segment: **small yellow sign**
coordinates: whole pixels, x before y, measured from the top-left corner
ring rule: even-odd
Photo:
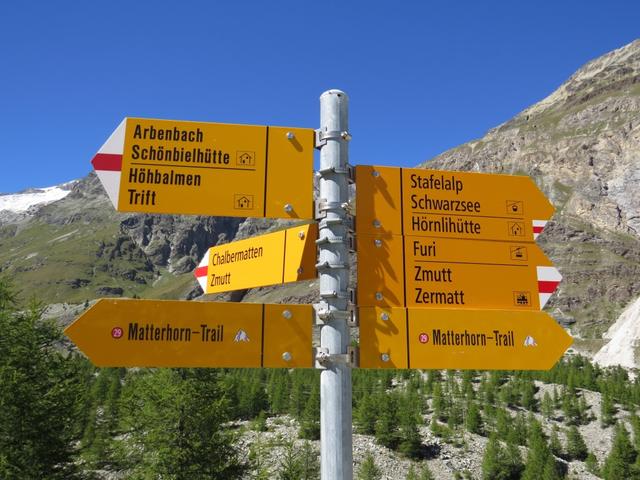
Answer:
[[[559,282],[561,277],[543,251],[534,243],[515,243],[431,237],[387,235],[358,235],[358,304],[362,306],[401,306],[431,308],[475,309],[480,308],[530,310],[540,310]]]
[[[318,235],[317,224],[307,224],[210,248],[195,273],[205,293],[216,293],[316,278],[316,240]]]
[[[360,326],[360,367],[365,368],[463,369],[490,370],[549,370],[572,344],[573,338],[545,312],[490,310],[444,310],[362,307],[359,310]]]
[[[398,235],[433,236],[448,238],[518,242],[532,242],[554,212],[554,208],[530,178],[526,176],[503,175],[390,167],[356,166],[356,229],[359,234],[379,234],[388,233]]]
[[[312,207],[314,130],[308,129],[133,118],[127,118],[92,161],[97,172],[106,189],[118,188],[113,200],[118,211],[130,212],[303,219],[313,219]],[[114,188],[110,182],[118,182]]]
[[[311,336],[312,332],[313,310],[312,305],[267,305],[238,303],[117,299],[101,299],[65,329],[65,334],[84,352],[94,365],[101,367],[221,367],[228,368],[275,367],[312,367]]]

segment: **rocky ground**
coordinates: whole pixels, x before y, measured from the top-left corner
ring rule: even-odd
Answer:
[[[368,453],[372,454],[385,480],[404,480],[412,465],[418,470],[425,462],[437,480],[454,480],[458,478],[480,479],[482,462],[485,446],[488,441],[486,437],[462,431],[448,443],[434,435],[428,426],[431,420],[430,415],[424,415],[424,425],[419,428],[427,457],[420,462],[401,457],[397,453],[377,444],[374,437],[353,433],[354,478],[356,478],[361,464]],[[263,467],[272,472],[277,472],[283,460],[287,446],[293,441],[296,450],[300,451],[306,441],[298,438],[298,424],[293,418],[286,416],[267,418],[267,432],[253,431],[251,422],[242,422],[236,425],[242,433],[238,444],[248,459],[250,450],[259,449],[262,460]],[[590,452],[594,453],[600,465],[604,462],[611,448],[614,433],[614,427],[602,428],[600,424],[600,409],[601,397],[599,393],[579,390],[587,402],[592,419],[589,424],[579,426],[579,430]],[[588,471],[584,462],[576,461],[569,462],[559,459],[567,465],[567,479],[588,480],[599,478]],[[556,418],[548,421],[539,413],[533,413],[549,435],[555,424],[559,430],[560,441],[565,447],[566,441],[564,433],[566,427],[562,422],[561,411],[556,411]],[[540,402],[545,392],[552,393],[554,388],[561,392],[562,386],[536,382],[538,389],[537,397]],[[619,409],[616,418],[626,420],[630,413]],[[320,441],[312,441],[313,450],[319,455]],[[521,447],[522,459],[526,460],[527,448]],[[625,421],[628,432],[633,432],[629,422]],[[511,412],[514,416],[519,411],[512,408]],[[254,471],[246,478],[253,478]]]

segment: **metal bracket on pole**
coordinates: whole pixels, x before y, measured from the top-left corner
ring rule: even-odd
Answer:
[[[334,167],[330,167],[323,169],[317,170],[320,175],[332,174],[330,173],[338,174],[342,174],[349,175],[350,171],[350,165],[346,165],[348,166],[345,168]]]
[[[342,245],[345,244],[349,246],[351,245],[351,243],[350,236],[346,236],[346,241],[344,237],[336,237],[332,238],[324,237],[319,239],[315,241],[316,245],[319,246],[329,244],[338,244]]]
[[[334,269],[345,269],[349,268],[349,265],[344,263],[330,263],[326,261],[325,262],[321,262],[315,265],[315,267],[318,271]]]
[[[315,217],[314,218],[318,221],[327,217],[327,211],[337,211],[342,210],[349,215],[350,206],[348,202],[341,203],[339,202],[328,202],[324,199],[319,199],[314,202]]]
[[[331,365],[342,364],[352,368],[359,366],[359,348],[357,347],[349,346],[346,354],[329,354],[328,349],[326,348],[314,348],[315,368],[322,369],[330,368]]]
[[[334,320],[345,320],[350,327],[357,327],[358,323],[357,310],[355,306],[351,304],[347,307],[347,310],[331,310],[324,304],[316,304],[314,307],[316,311],[316,325],[323,325]]]
[[[327,298],[340,299],[347,299],[347,300],[351,298],[351,296],[350,292],[346,291],[333,291],[329,292],[321,292],[319,296],[323,299]]]
[[[327,140],[333,139],[334,140],[341,140],[350,141],[352,138],[348,131],[324,131],[321,129],[315,129],[315,148],[319,149],[327,143]]]
[[[326,210],[323,216],[322,215],[317,219],[319,223],[319,228],[321,229],[337,225],[343,225],[350,231],[354,231],[355,221],[354,216],[347,214],[342,218],[326,218]]]

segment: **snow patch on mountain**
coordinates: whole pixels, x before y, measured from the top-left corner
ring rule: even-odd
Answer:
[[[36,188],[30,189],[14,194],[0,194],[0,211],[7,210],[16,213],[23,213],[28,211],[31,207],[38,206],[43,206],[61,199],[65,197],[71,192],[71,188],[75,183],[75,181],[61,185],[43,188]]]
[[[594,355],[594,361],[602,366],[607,366],[620,365],[624,367],[633,368],[637,367],[635,359],[635,349],[640,338],[640,296],[626,308],[616,321],[602,337],[610,340]]]

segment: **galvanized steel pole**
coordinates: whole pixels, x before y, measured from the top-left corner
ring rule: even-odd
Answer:
[[[318,133],[320,156],[318,212],[319,216],[319,261],[318,266],[321,300],[317,307],[318,322],[321,323],[319,361],[323,369],[320,376],[321,398],[320,416],[321,436],[321,480],[352,480],[352,395],[351,372],[347,353],[350,341],[350,334],[348,322],[349,288],[349,248],[347,244],[349,229],[347,218],[348,190],[348,142],[350,138],[348,131],[348,96],[339,90],[330,90],[323,93],[320,98],[321,116],[321,127]]]

